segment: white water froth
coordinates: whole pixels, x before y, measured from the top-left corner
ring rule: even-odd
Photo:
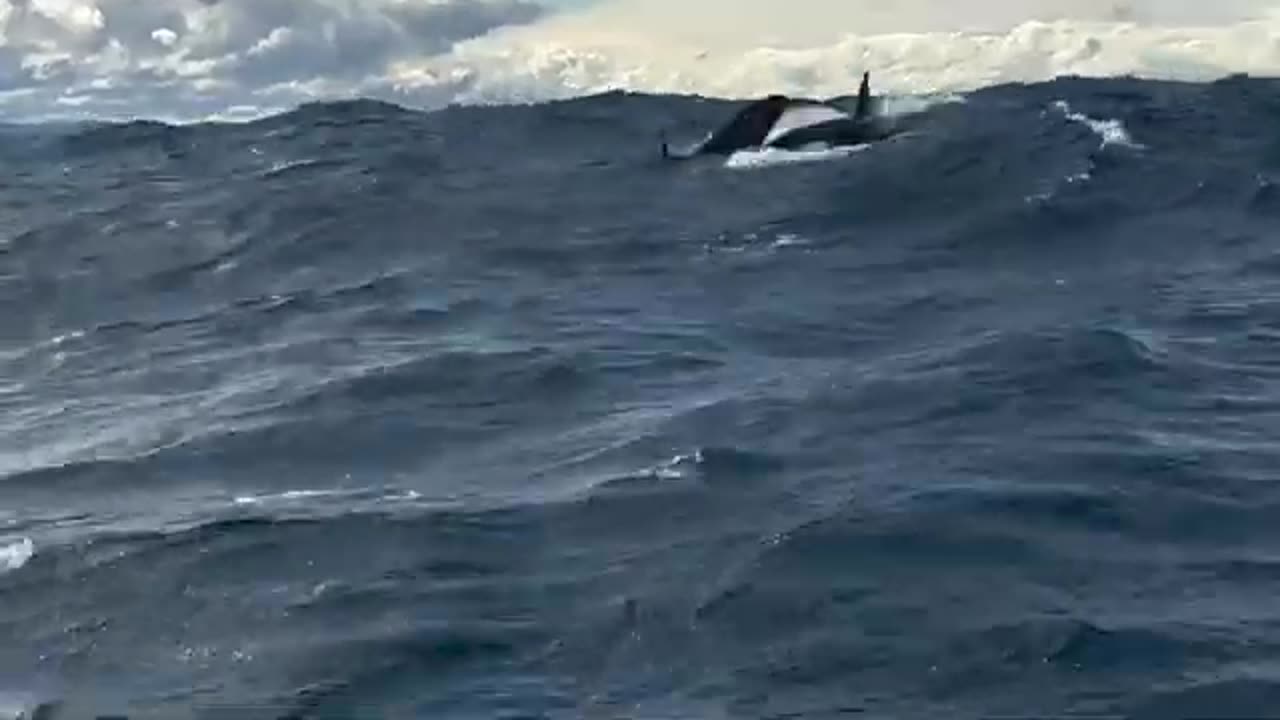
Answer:
[[[415,491],[392,492],[376,489],[366,488],[364,489],[308,489],[238,496],[233,498],[234,504],[244,506],[275,504],[312,500],[358,500],[371,501],[376,503],[383,502],[412,501],[422,497]]]
[[[20,569],[28,563],[35,554],[35,545],[30,538],[23,537],[19,539],[0,542],[0,575]]]
[[[725,162],[725,168],[738,169],[747,169],[774,166],[828,161],[848,157],[867,149],[870,145],[861,145],[830,148],[789,150],[777,148],[752,149],[736,151]]]
[[[309,167],[320,163],[321,161],[317,159],[300,159],[298,160],[280,160],[274,161],[268,169],[262,173],[262,177],[274,177],[282,174],[294,169]]]
[[[1135,149],[1143,149],[1144,145],[1134,142],[1124,125],[1117,119],[1097,119],[1074,111],[1066,101],[1059,100],[1053,104],[1059,110],[1070,120],[1087,126],[1102,139],[1102,146],[1119,145]]]

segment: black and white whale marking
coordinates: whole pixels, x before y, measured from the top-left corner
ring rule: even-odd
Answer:
[[[671,149],[664,135],[662,142],[662,157],[681,158],[702,155],[729,155],[744,149],[774,149],[793,150],[855,146],[884,139],[893,134],[892,129],[873,113],[868,73],[864,73],[853,115],[827,103],[774,94],[753,102],[741,110],[726,124],[690,150],[677,153]]]

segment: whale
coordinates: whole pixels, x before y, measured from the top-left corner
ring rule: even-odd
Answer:
[[[664,131],[661,135],[661,153],[664,158],[685,158],[703,155],[730,155],[739,151],[751,149],[809,150],[861,145],[886,139],[894,134],[894,128],[874,113],[869,72],[864,72],[853,112],[849,112],[830,103],[775,94],[753,101],[741,109],[726,123],[689,149],[678,151],[671,147]]]

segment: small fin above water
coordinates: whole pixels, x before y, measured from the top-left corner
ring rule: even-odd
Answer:
[[[863,120],[872,116],[872,99],[869,82],[869,70],[863,74],[854,115],[855,120]]]

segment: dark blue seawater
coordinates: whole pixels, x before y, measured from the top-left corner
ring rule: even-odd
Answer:
[[[966,718],[1082,715],[1150,719],[1277,715],[1280,694],[1280,83],[1236,77],[1205,85],[1082,79],[992,88],[901,116],[910,134],[841,159],[728,168],[723,159],[666,164],[657,157],[658,130],[692,140],[729,116],[737,103],[616,93],[548,104],[416,112],[366,101],[317,105],[245,125],[6,127],[0,140],[0,713],[60,702],[61,718],[117,713],[139,718]]]

